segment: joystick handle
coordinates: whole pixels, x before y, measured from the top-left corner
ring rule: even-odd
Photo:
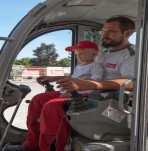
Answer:
[[[82,95],[75,91],[73,91],[72,93],[71,91],[71,96],[72,100],[71,104],[69,108],[71,111],[76,112],[84,110],[90,109],[90,107],[85,100]]]
[[[49,81],[45,81],[41,83],[45,84],[44,85],[46,89],[46,92],[55,91],[53,87],[55,87],[48,82]]]

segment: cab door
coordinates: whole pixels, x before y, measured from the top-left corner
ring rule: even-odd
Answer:
[[[147,151],[148,149],[148,25],[147,27],[148,21],[148,1],[146,0],[141,0],[143,1],[139,1],[139,10],[137,28],[138,29],[137,31],[136,50],[136,62],[135,66],[134,93],[133,112],[134,113],[132,123],[132,129],[131,134],[132,132],[131,139],[131,151]]]

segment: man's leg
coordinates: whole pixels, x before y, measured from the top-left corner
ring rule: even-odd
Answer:
[[[56,139],[56,151],[64,151],[64,148],[67,142],[69,135],[70,127],[66,119],[66,116],[63,105],[64,100],[66,100],[69,98],[56,98],[58,99],[54,99],[49,102],[46,103],[43,108],[41,113],[40,126],[40,138],[39,143],[41,151],[49,151],[50,146],[52,142]]]

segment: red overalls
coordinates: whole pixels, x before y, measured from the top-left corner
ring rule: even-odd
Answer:
[[[27,122],[28,132],[26,140],[22,145],[26,148],[37,150],[45,151],[49,151],[50,146],[52,142],[56,139],[56,151],[64,151],[64,148],[67,142],[67,140],[69,136],[70,127],[67,121],[66,120],[66,116],[63,105],[64,100],[70,99],[68,98],[61,98],[59,97],[60,95],[59,91],[54,91],[52,92],[39,94],[34,97],[30,103],[28,110]],[[38,122],[39,117],[40,118],[40,122]]]

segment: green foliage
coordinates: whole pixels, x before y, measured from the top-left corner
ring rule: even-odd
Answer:
[[[27,66],[25,65],[30,65],[30,60],[31,60],[28,56],[27,58],[17,59],[16,59],[14,64],[17,65],[22,65]]]
[[[33,51],[33,55],[36,57],[31,59],[31,64],[34,66],[55,66],[56,64],[56,60],[58,57],[59,56],[56,49],[55,50],[55,45],[53,43],[51,44],[46,45],[45,43],[41,43],[40,47],[38,47],[34,50]]]
[[[84,39],[87,40],[89,40],[98,44],[100,52],[102,52],[104,49],[101,44],[102,43],[102,39],[98,29],[94,28],[90,28],[92,29],[87,29],[89,30],[85,31],[84,35]]]
[[[70,67],[71,65],[71,59],[69,58],[64,58],[58,61],[57,62],[57,66],[62,67]]]

